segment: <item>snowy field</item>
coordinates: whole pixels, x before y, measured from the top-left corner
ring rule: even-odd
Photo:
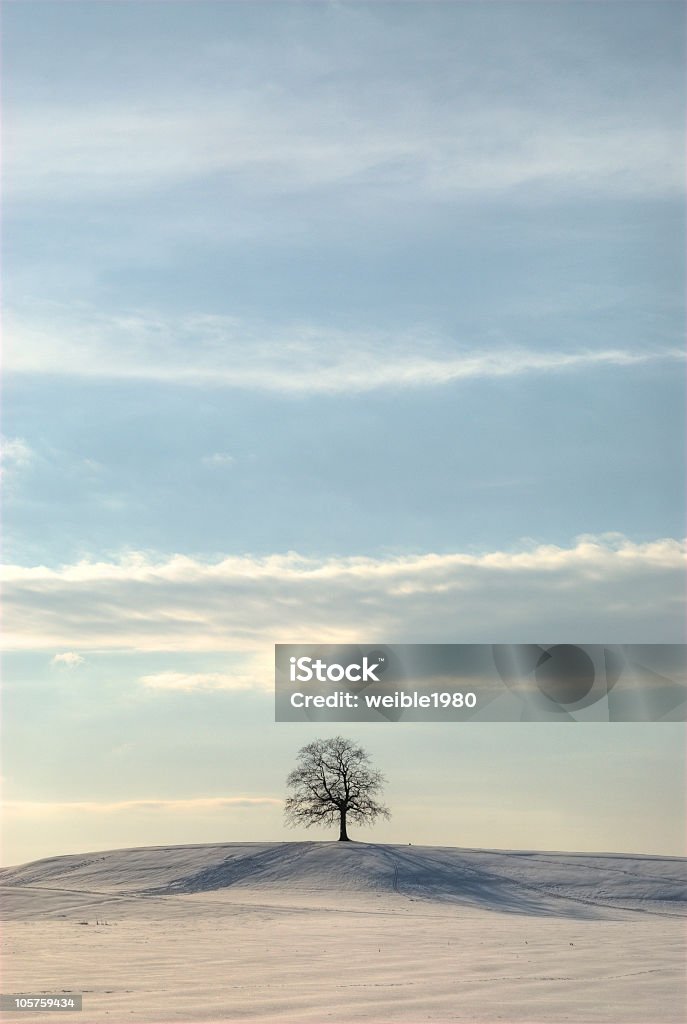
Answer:
[[[472,850],[334,842],[328,843],[237,844],[146,848],[54,858],[0,871],[3,930],[3,993],[83,993],[84,1012],[58,1016],[82,1024],[191,1021],[230,1022],[464,1022],[667,1024],[687,1020],[685,988],[687,861],[677,858]],[[3,1019],[45,1024],[46,1013],[7,1013]]]

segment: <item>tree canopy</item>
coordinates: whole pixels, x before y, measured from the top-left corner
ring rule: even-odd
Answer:
[[[339,825],[339,840],[348,841],[347,826],[349,821],[363,825],[369,825],[378,818],[388,818],[391,812],[377,799],[386,780],[382,774],[371,766],[369,756],[363,748],[340,736],[329,739],[317,739],[300,749],[296,766],[287,778],[287,786],[291,792],[286,799],[285,815],[288,826]]]

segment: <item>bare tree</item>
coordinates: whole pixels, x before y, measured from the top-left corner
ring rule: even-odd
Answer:
[[[348,841],[347,820],[360,824],[370,824],[379,817],[389,818],[389,809],[377,801],[377,797],[385,781],[384,776],[378,771],[370,767],[369,757],[363,749],[345,738],[338,736],[331,739],[313,741],[299,750],[297,767],[287,777],[287,785],[291,791],[285,803],[285,815],[288,826],[339,825],[339,841]]]

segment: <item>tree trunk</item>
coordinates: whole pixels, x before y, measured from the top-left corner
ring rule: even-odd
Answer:
[[[346,825],[346,809],[340,809],[340,828],[339,841],[350,841],[347,834]]]

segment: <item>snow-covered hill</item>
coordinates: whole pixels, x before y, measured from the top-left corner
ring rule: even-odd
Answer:
[[[686,860],[618,855],[494,851],[356,843],[294,843],[162,847],[110,851],[48,859],[0,871],[0,901],[3,917],[3,991],[12,994],[83,993],[83,1024],[238,1024],[417,1024],[421,1021],[497,1024],[681,1024],[685,1016]],[[44,1014],[21,1012],[22,1024],[44,1024]]]
[[[532,852],[511,852],[339,842],[293,842],[265,844],[232,844],[129,849],[47,859],[0,871],[4,911],[6,917],[63,916],[73,910],[80,913],[86,902],[113,904],[113,896],[120,913],[149,910],[157,900],[195,896],[240,902],[260,896],[294,905],[306,900],[320,905],[359,898],[365,901],[382,897],[396,903],[418,901],[535,915],[569,916],[582,918],[615,916],[619,910],[674,916],[687,911],[687,861],[677,858]]]

